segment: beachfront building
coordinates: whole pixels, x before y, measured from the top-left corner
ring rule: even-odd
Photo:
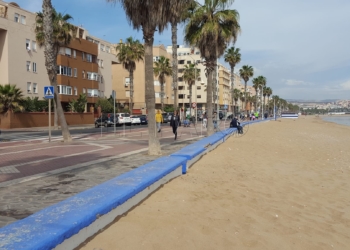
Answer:
[[[14,84],[23,91],[24,96],[33,98],[37,97],[41,100],[44,96],[43,90],[45,86],[50,85],[45,65],[44,48],[40,48],[37,43],[34,30],[35,24],[36,14],[23,9],[15,3],[7,3],[0,0],[0,84]],[[106,46],[103,52],[100,48],[100,39],[89,37],[87,30],[81,27],[77,27],[76,39],[65,47],[60,48],[57,60],[57,81],[58,87],[57,92],[61,100],[64,110],[68,111],[68,105],[73,99],[77,99],[81,93],[86,93],[88,102],[87,109],[93,107],[99,97],[111,94],[112,87],[111,68],[113,63],[116,63],[116,57],[111,44],[103,42]],[[111,50],[106,52],[107,45]]]
[[[178,94],[177,98],[179,107],[183,109],[189,109],[190,105],[190,97],[189,92],[190,88],[183,78],[183,72],[186,65],[192,64],[196,64],[196,68],[200,70],[199,75],[195,84],[192,88],[192,103],[196,103],[196,110],[206,110],[206,91],[207,79],[205,73],[205,67],[202,63],[203,61],[201,57],[200,52],[198,48],[192,48],[186,47],[182,45],[178,45],[177,51],[178,55]],[[167,51],[171,56],[172,52],[172,46],[167,46]],[[194,114],[194,112],[191,113]]]
[[[231,81],[230,76],[231,78],[230,70],[223,65],[222,64],[218,64],[218,73],[219,97],[219,109],[228,111],[231,110],[232,103],[231,96],[231,85],[230,83]]]
[[[128,109],[130,101],[130,83],[129,72],[120,64],[112,64],[112,74],[113,82],[112,87],[117,93],[116,100],[118,108],[123,108]],[[145,66],[144,61],[136,62],[136,69],[134,72],[134,77],[133,110],[134,114],[146,114],[145,89]],[[165,91],[164,100],[164,106],[170,105],[174,105],[174,97],[172,89],[172,80],[171,76],[166,76],[166,81],[164,84]],[[153,62],[158,61],[160,56],[168,57],[171,63],[171,55],[167,53],[164,45],[157,45],[153,47]],[[160,83],[157,76],[154,76],[155,97],[156,109],[161,109],[161,91]]]

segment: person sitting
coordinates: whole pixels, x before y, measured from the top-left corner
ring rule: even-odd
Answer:
[[[240,122],[238,120],[236,116],[232,119],[232,120],[230,124],[230,127],[233,128],[237,128],[239,134],[243,134],[243,128],[244,127],[240,126]]]

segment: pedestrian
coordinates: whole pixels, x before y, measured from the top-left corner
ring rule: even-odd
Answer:
[[[206,111],[203,115],[203,127],[206,128],[207,126],[207,116]]]
[[[174,114],[171,119],[170,124],[172,126],[173,132],[175,136],[175,141],[177,138],[177,128],[179,127],[180,123],[180,119],[179,112],[176,110],[174,113]]]
[[[161,110],[158,110],[156,115],[155,116],[156,124],[158,132],[158,133],[161,132],[161,124],[163,121],[163,117],[160,111]]]

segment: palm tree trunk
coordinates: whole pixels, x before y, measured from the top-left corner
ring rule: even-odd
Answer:
[[[192,85],[193,87],[192,82],[189,86],[189,91],[190,99],[189,103],[190,101],[190,117],[192,117],[191,108],[192,110]]]
[[[171,24],[172,40],[172,77],[173,81],[174,99],[174,110],[176,110],[178,106],[178,96],[177,92],[178,86],[177,82],[178,78],[178,70],[177,51],[177,24],[176,22],[172,22]]]
[[[254,104],[256,105],[254,105],[255,109],[255,112],[257,112],[258,98],[257,97],[259,96],[256,95],[256,100]]]
[[[155,28],[149,27],[143,27],[143,33],[145,44],[144,43],[145,49],[145,95],[146,105],[148,113],[148,129],[149,137],[148,141],[149,145],[148,152],[149,155],[161,155],[161,150],[159,141],[157,137],[156,131],[155,112],[155,96],[154,83],[153,60],[153,50],[154,34]]]
[[[43,12],[43,27],[45,39],[45,48],[44,52],[45,56],[45,64],[49,78],[50,83],[55,89],[54,93],[54,97],[56,102],[57,108],[57,114],[60,121],[64,142],[68,142],[72,141],[72,140],[66,121],[63,111],[59,96],[57,93],[56,70],[56,58],[57,58],[52,40],[53,31],[52,22],[52,13],[53,9],[52,5],[51,0],[43,0],[43,6],[42,4]]]
[[[244,110],[248,115],[247,104],[247,81],[245,81],[244,96]]]
[[[161,83],[160,82],[161,86],[161,109],[163,113],[164,110],[164,84],[163,79]]]
[[[235,107],[234,104],[234,98],[233,94],[234,86],[234,67],[231,67],[231,95],[232,113],[234,114]]]
[[[207,117],[208,121],[207,126],[207,134],[208,136],[214,133],[213,114],[213,81],[214,83],[213,74],[214,72],[210,65],[214,64],[213,63],[213,61],[211,64],[207,66],[208,77],[207,78]]]
[[[133,98],[134,86],[133,81],[134,77],[133,70],[129,70],[130,87],[130,102],[129,106],[130,110],[130,114],[133,114]]]
[[[58,128],[58,122],[57,107],[55,99],[53,102],[54,114],[54,129],[57,130]],[[54,90],[57,91],[57,88]]]

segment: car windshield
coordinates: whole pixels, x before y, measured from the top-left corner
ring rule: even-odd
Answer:
[[[130,117],[130,114],[121,114],[122,117]]]

